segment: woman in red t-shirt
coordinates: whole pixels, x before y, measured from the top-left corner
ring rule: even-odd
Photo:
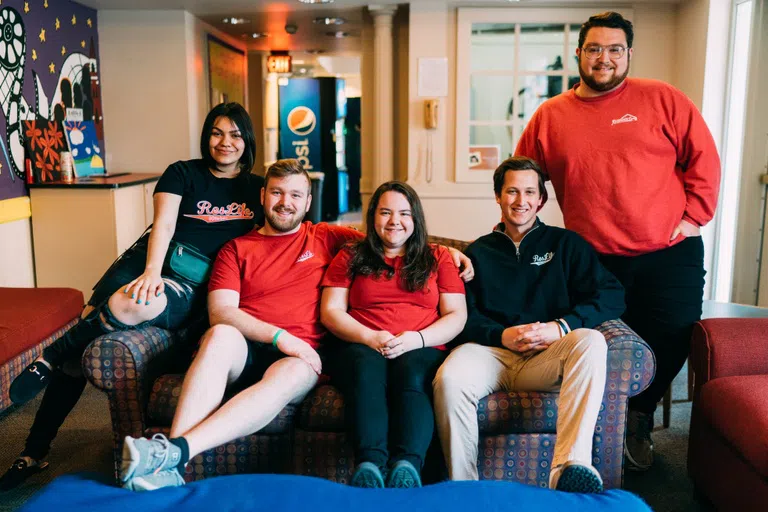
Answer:
[[[368,230],[366,238],[341,251],[334,259],[326,272],[321,307],[321,321],[335,335],[346,342],[329,362],[329,374],[344,394],[347,416],[351,429],[357,467],[350,484],[360,487],[401,487],[421,487],[420,471],[435,428],[431,399],[431,381],[447,353],[445,345],[461,332],[467,316],[463,283],[447,249],[428,244],[423,208],[415,191],[405,183],[391,181],[380,186],[372,196],[366,219]]]

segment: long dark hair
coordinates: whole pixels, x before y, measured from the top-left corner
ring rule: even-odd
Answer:
[[[403,182],[391,181],[380,185],[371,197],[366,216],[367,233],[364,239],[350,246],[353,257],[350,262],[348,273],[351,280],[357,275],[365,276],[372,275],[378,277],[384,275],[391,280],[396,270],[385,262],[383,244],[375,229],[375,216],[382,194],[391,191],[402,194],[410,204],[412,221],[414,226],[413,232],[406,242],[401,273],[401,281],[407,291],[412,292],[425,288],[432,272],[436,271],[437,261],[427,241],[427,231],[424,213],[419,197],[413,188]]]
[[[222,103],[214,107],[208,114],[205,119],[201,133],[200,146],[201,155],[209,168],[216,169],[218,165],[211,155],[209,144],[213,127],[217,118],[224,116],[235,124],[240,131],[242,137],[244,142],[244,150],[239,162],[240,171],[239,175],[249,174],[254,165],[256,144],[254,132],[251,120],[249,115],[243,106],[235,102]]]

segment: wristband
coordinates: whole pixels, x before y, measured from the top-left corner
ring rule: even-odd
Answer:
[[[563,320],[558,318],[559,319],[555,319],[559,327],[562,331],[564,337],[569,332],[564,321]]]
[[[277,330],[272,339],[272,344],[276,349],[279,336],[284,332],[285,332],[285,329],[281,329],[283,328]]]
[[[417,331],[421,338],[422,344],[422,348],[425,348],[425,340],[421,331]]]

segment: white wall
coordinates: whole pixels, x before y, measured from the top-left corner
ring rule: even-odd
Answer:
[[[35,283],[32,250],[31,223],[30,218],[0,224],[0,241],[2,241],[2,250],[0,250],[0,287],[34,287]]]

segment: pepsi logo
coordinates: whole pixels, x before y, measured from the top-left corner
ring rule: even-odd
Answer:
[[[311,133],[315,128],[317,120],[314,112],[306,106],[298,106],[290,111],[287,117],[287,124],[289,129],[295,134],[299,136],[305,136]]]

